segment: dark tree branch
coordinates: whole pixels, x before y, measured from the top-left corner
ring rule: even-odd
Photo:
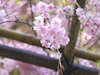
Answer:
[[[68,45],[66,45],[64,52],[65,55],[68,60],[70,60],[71,59],[74,52],[74,50],[76,43],[78,35],[80,28],[80,23],[78,19],[78,17],[76,13],[76,9],[79,7],[76,5],[75,4],[74,14],[72,15],[74,15],[70,29],[69,34],[70,41]],[[83,9],[85,5],[85,1],[87,0],[77,0],[77,2]]]

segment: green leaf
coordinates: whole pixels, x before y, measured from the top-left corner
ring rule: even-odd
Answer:
[[[56,48],[52,51],[56,52],[57,51]]]
[[[54,14],[52,13],[54,12],[49,12],[50,15]]]

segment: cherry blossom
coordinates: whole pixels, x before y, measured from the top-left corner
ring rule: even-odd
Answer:
[[[5,20],[5,16],[6,16],[5,10],[1,9],[3,10],[0,10],[0,21]]]
[[[47,4],[41,1],[37,4],[37,9],[38,7],[39,11],[43,12],[46,11],[47,7]]]
[[[69,5],[65,6],[67,7],[64,7],[64,9],[66,13],[70,13],[72,16],[73,12],[73,7]]]
[[[76,13],[78,16],[83,15],[83,9],[81,8],[77,8],[76,11]]]
[[[66,32],[66,31],[63,26],[62,28],[61,25],[62,27],[61,23],[61,19],[57,17],[56,17],[52,19],[50,25],[48,22],[46,25],[42,25],[44,24],[42,23],[43,21],[43,17],[37,16],[39,17],[34,18],[36,19],[34,22],[35,26],[34,26],[37,33],[40,37],[41,38],[42,38],[41,42],[42,46],[46,46],[44,47],[49,48],[52,50],[55,49],[59,49],[60,48],[60,44],[64,45],[68,44],[69,40],[68,36],[65,36]],[[38,24],[38,18],[40,20],[42,17],[42,21],[41,19],[42,22],[39,22]],[[37,30],[36,28],[37,26]]]
[[[46,10],[49,12],[53,11],[54,9],[54,4],[50,4],[48,5]]]
[[[87,21],[87,17],[84,15],[80,15],[80,17],[78,18],[80,21],[81,22],[86,22]]]
[[[39,17],[35,17],[35,19],[34,23],[36,26],[40,25],[44,25],[44,20],[42,16],[37,16]]]

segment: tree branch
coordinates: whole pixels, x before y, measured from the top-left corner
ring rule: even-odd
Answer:
[[[72,22],[72,23],[69,34],[70,41],[68,45],[66,45],[64,52],[64,54],[69,61],[72,57],[73,52],[74,54],[74,50],[76,43],[77,39],[80,28],[80,23],[78,19],[78,16],[76,14],[76,9],[78,8],[76,4],[75,7],[74,12],[74,16]],[[83,9],[85,5],[85,0],[77,0],[77,2]]]

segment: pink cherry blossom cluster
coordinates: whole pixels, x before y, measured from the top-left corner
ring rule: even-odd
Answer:
[[[80,17],[78,18],[82,24],[83,21],[84,22],[88,21],[87,20],[87,18],[82,8],[77,8],[76,10],[76,14]]]
[[[84,9],[79,7],[78,9],[77,7],[76,14],[80,17],[78,18],[81,23],[83,23],[83,24],[86,28],[90,29],[92,33],[96,30],[97,26],[99,26],[100,24],[100,8],[99,10],[100,5],[100,1],[98,0],[94,0],[96,1],[92,0],[89,2],[90,6],[88,5],[86,5]],[[92,8],[91,9],[91,7],[92,7]]]
[[[85,33],[87,36],[84,37],[85,41],[85,42],[91,39],[92,38],[94,39],[96,34],[97,34],[97,33],[99,29],[100,23],[100,12],[98,8],[99,4],[98,0],[93,1],[95,0],[91,0],[89,4],[91,5],[89,6],[90,5],[86,5],[84,9],[79,7],[79,8],[76,9],[76,13],[78,16],[78,20],[80,21],[81,25],[82,28],[84,32],[83,31],[83,35]],[[92,36],[91,38],[87,39],[88,36]],[[97,4],[97,2],[98,2],[98,3]],[[94,6],[95,5],[97,6]],[[92,7],[94,8],[91,8]],[[84,42],[83,41],[83,43],[84,43]]]
[[[41,1],[37,3],[35,7],[33,4],[32,9],[35,14],[43,13],[42,14],[42,15],[45,19],[46,18],[50,16],[48,13],[48,12],[52,12],[54,10],[54,6],[51,2],[51,4],[47,4]]]
[[[39,2],[36,7],[39,12],[41,11],[42,14],[39,15],[35,17],[34,26],[35,24],[34,29],[37,33],[38,36],[42,39],[41,42],[42,46],[46,46],[44,47],[49,48],[52,50],[55,49],[59,49],[60,47],[60,45],[64,45],[68,44],[69,40],[68,35],[67,37],[67,33],[64,27],[62,27],[62,23],[60,18],[57,16],[56,16],[51,19],[49,18],[50,16],[48,12],[50,12],[54,10],[54,6],[55,5],[51,4],[48,5],[42,2]],[[43,12],[47,12],[47,14],[45,13]]]
[[[80,8],[77,8],[76,13],[79,17],[80,18],[78,18],[81,23],[84,23],[87,27],[91,24],[92,25],[96,25],[94,24],[100,25],[100,13],[98,12],[93,12],[87,11],[87,13],[84,9]]]
[[[36,17],[35,18],[35,22],[34,20],[35,27],[34,25],[34,30],[36,30],[38,36],[42,39],[41,42],[42,46],[46,46],[44,47],[49,48],[52,50],[55,49],[59,49],[60,47],[60,45],[64,45],[68,44],[69,40],[68,35],[67,37],[66,30],[65,31],[64,27],[61,26],[61,19],[57,17],[54,17],[49,23],[48,20],[46,24],[44,21],[45,20],[41,15]]]

